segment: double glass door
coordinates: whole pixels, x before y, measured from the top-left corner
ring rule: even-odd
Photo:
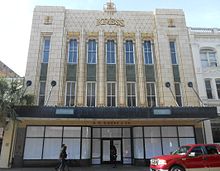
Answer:
[[[122,161],[122,151],[121,153],[122,147],[122,141],[119,137],[118,139],[116,138],[112,138],[110,139],[102,139],[101,150],[101,162],[104,164],[110,164],[111,162],[111,147],[114,145],[116,147],[117,153],[117,160],[116,158],[117,163],[121,163]]]

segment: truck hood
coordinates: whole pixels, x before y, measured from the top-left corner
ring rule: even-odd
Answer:
[[[182,158],[186,155],[185,154],[183,155],[170,155],[156,156],[152,158],[157,159],[162,159],[168,161],[172,159],[177,159]]]

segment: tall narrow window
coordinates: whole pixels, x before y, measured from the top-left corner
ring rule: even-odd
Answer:
[[[74,106],[75,105],[75,101],[76,93],[75,95],[76,90],[75,92],[76,87],[76,83],[74,82],[67,82],[66,85],[66,106]]]
[[[96,64],[97,49],[97,45],[96,40],[89,40],[88,43],[88,54],[87,63],[90,64]]]
[[[176,46],[176,45],[175,41],[171,41],[169,42],[170,46],[170,51],[171,57],[171,61],[173,65],[178,64],[177,59]]]
[[[136,106],[136,96],[135,83],[127,83],[127,105],[130,106]]]
[[[147,64],[153,64],[152,52],[151,41],[144,41],[143,45],[144,57],[144,63]]]
[[[48,63],[49,59],[49,55],[50,45],[50,37],[44,37],[43,48],[43,52],[42,56],[43,60],[42,59],[43,63]]]
[[[147,99],[148,107],[151,107],[156,106],[156,94],[155,87],[155,83],[146,83],[147,93]]]
[[[40,106],[43,106],[45,101],[45,95],[46,81],[40,81],[40,85],[39,98],[39,102],[38,102]]]
[[[201,63],[203,68],[212,67],[216,67],[217,65],[216,52],[214,50],[208,49],[203,49],[201,50],[200,51],[200,55]]]
[[[116,57],[115,59],[116,53],[115,48],[115,44],[114,40],[107,40],[106,46],[106,50],[107,64],[115,64],[116,62]]]
[[[95,100],[96,86],[95,88],[96,84],[94,82],[90,82],[88,83],[87,84],[87,106],[95,106]]]
[[[69,42],[69,46],[68,61],[70,63],[77,63],[78,57],[78,43],[76,39],[71,39]]]
[[[175,87],[175,90],[176,100],[179,106],[182,106],[182,102],[181,91],[181,87],[180,83],[174,83]]]
[[[211,80],[207,79],[205,80],[205,84],[207,96],[208,99],[213,99],[212,90],[211,84]]]
[[[116,106],[116,83],[112,82],[108,82],[107,85],[107,106]]]
[[[218,97],[219,100],[220,98],[220,79],[217,79],[216,82],[216,86]]]
[[[126,60],[126,64],[134,64],[135,63],[134,58],[134,45],[132,40],[127,40],[125,43],[125,52]]]

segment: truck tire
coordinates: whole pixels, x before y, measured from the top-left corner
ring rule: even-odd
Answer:
[[[185,169],[179,166],[175,166],[171,167],[172,168],[168,171],[185,171]]]

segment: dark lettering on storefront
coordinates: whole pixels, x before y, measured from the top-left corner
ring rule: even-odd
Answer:
[[[92,125],[129,125],[132,123],[129,121],[94,121],[93,120]]]

